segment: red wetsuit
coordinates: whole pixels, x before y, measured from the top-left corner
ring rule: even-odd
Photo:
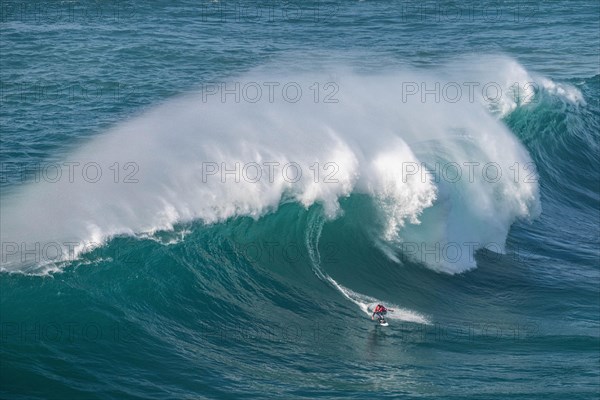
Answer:
[[[373,316],[378,315],[378,317],[383,317],[383,316],[387,311],[387,309],[382,305],[377,305],[375,309],[374,308]]]

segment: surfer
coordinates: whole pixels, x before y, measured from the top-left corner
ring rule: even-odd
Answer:
[[[375,308],[373,313],[372,316],[372,321],[376,315],[377,317],[377,319],[381,321],[381,320],[385,320],[384,317],[388,310],[388,309],[386,309],[382,304],[378,304]],[[391,311],[394,311],[391,309],[389,309]]]

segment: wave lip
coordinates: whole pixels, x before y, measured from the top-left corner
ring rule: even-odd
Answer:
[[[454,102],[421,101],[420,96],[401,97],[407,82],[428,82],[430,88],[439,81],[476,79],[500,82],[509,94],[510,83],[532,78],[514,59],[482,56],[479,63],[459,63],[431,71],[405,70],[369,75],[340,71],[335,102],[325,103],[308,94],[295,101],[270,101],[266,96],[255,102],[222,101],[220,96],[191,95],[171,100],[96,137],[65,158],[65,163],[96,163],[104,174],[95,182],[83,180],[31,183],[2,197],[2,269],[23,269],[23,250],[58,242],[59,252],[75,257],[117,235],[145,234],[172,229],[176,224],[194,220],[216,223],[240,216],[258,217],[276,210],[281,203],[295,201],[307,207],[319,202],[331,219],[340,214],[339,200],[353,193],[364,193],[376,199],[386,224],[380,239],[394,250],[405,242],[414,243],[498,243],[501,250],[511,224],[518,218],[533,219],[541,212],[538,183],[511,179],[511,168],[532,164],[527,151],[498,118],[520,103],[503,96],[500,114],[489,104],[462,98]],[[483,166],[494,162],[503,174],[495,183],[484,177],[452,183],[440,178],[436,165],[475,163]],[[317,74],[280,77],[261,72],[238,78],[242,82],[292,82],[306,89],[319,80]],[[476,266],[465,258],[453,263],[424,263],[443,272],[460,272]],[[577,98],[576,91],[555,89],[555,95]],[[417,165],[425,173],[408,173],[407,167]],[[115,182],[114,165],[121,173]],[[553,87],[543,80],[545,88]]]

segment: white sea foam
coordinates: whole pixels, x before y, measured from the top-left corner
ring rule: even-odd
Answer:
[[[368,75],[339,70],[335,103],[324,103],[323,91],[317,101],[309,87],[316,82],[325,89],[322,74],[283,75],[269,74],[265,70],[230,80],[241,82],[295,82],[305,91],[296,103],[277,97],[271,102],[265,94],[258,102],[223,100],[218,96],[191,95],[173,99],[94,138],[64,159],[71,162],[96,162],[102,167],[103,177],[93,184],[80,178],[30,184],[1,198],[2,267],[6,269],[23,268],[33,258],[22,253],[40,243],[75,243],[74,256],[115,235],[151,233],[172,228],[177,223],[195,220],[214,223],[238,216],[258,217],[275,210],[282,201],[295,201],[307,206],[320,202],[331,219],[338,215],[339,199],[355,192],[368,194],[376,198],[387,221],[382,237],[393,249],[406,242],[441,243],[473,241],[503,243],[511,224],[518,218],[532,218],[541,212],[537,180],[514,179],[511,167],[532,162],[526,149],[498,118],[518,105],[510,96],[510,85],[534,78],[511,58],[481,58],[478,65],[474,60],[427,72],[407,70]],[[458,101],[424,101],[418,96],[410,96],[404,102],[401,94],[406,82],[443,82],[450,78],[464,81],[499,82],[506,92],[498,103],[488,104],[481,97],[471,102],[466,96]],[[471,183],[464,178],[457,182],[435,182],[430,174],[407,174],[403,167],[424,163],[497,163],[503,173],[498,182],[491,183],[479,176]],[[465,257],[452,263],[425,261],[430,267],[447,272],[461,272],[476,265]],[[222,167],[232,169],[237,162],[242,167],[255,163],[263,167],[261,180],[253,181],[255,170],[248,168],[238,181],[230,174],[223,175]],[[124,169],[116,184],[110,166],[117,162],[121,170],[129,161],[139,168],[133,177],[138,183],[124,183]],[[548,79],[541,79],[544,88],[577,100],[577,90],[564,85],[552,85]],[[303,173],[296,181],[291,169],[286,176],[281,170],[287,163]],[[271,162],[279,163],[271,176],[263,165]],[[208,165],[221,169],[215,175],[206,175]],[[320,174],[315,178],[315,164]]]

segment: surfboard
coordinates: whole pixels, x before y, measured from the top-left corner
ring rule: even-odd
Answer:
[[[388,321],[382,320],[380,320],[379,323],[380,326],[384,326],[386,327],[390,325],[386,322]]]

